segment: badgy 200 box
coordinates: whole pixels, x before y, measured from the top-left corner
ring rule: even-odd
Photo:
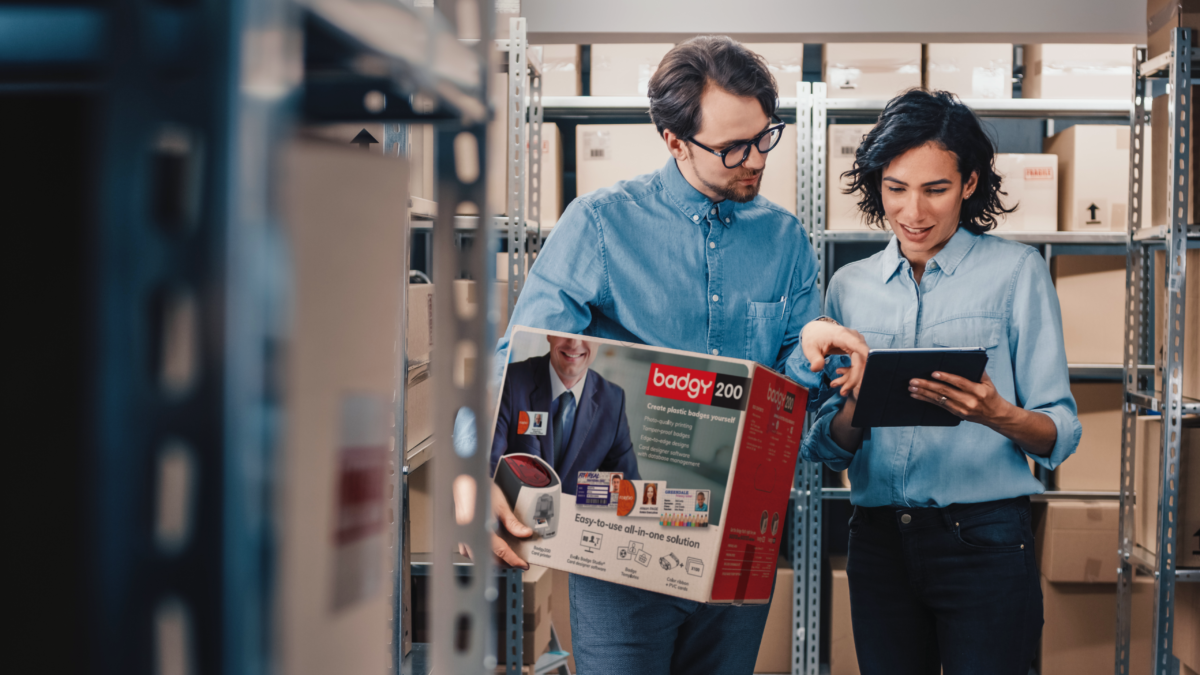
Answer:
[[[513,331],[496,413],[491,460],[496,482],[518,518],[534,529],[530,539],[509,539],[518,554],[531,563],[701,602],[754,604],[769,602],[805,417],[806,390],[788,378],[753,362],[518,327]]]

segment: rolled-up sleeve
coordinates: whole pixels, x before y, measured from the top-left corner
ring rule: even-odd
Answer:
[[[1049,273],[1041,258],[1031,252],[1024,260],[1016,275],[1011,307],[1011,319],[1008,323],[1017,403],[1027,410],[1045,414],[1053,420],[1057,431],[1056,443],[1048,457],[1026,452],[1034,461],[1052,471],[1076,450],[1083,430],[1077,415],[1077,407],[1071,392],[1059,301]]]
[[[814,415],[814,423],[806,435],[801,446],[801,455],[804,460],[812,462],[825,462],[834,472],[846,469],[854,457],[854,453],[845,450],[834,441],[830,432],[830,425],[834,417],[843,407],[846,399],[835,391],[823,390],[819,393],[824,400]],[[812,373],[810,361],[805,357],[801,348],[796,348],[788,360],[788,374],[799,381],[798,376],[803,373],[818,378],[822,387],[837,377],[836,368],[849,366],[848,357],[840,356],[827,358],[823,372]],[[841,323],[838,297],[837,284],[833,282],[829,289],[826,300],[825,315]]]

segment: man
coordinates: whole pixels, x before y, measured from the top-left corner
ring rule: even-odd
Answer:
[[[625,391],[590,369],[597,355],[597,343],[548,335],[550,353],[509,365],[500,402],[491,454],[491,469],[493,474],[502,454],[523,453],[539,456],[556,470],[565,493],[575,495],[578,471],[621,471],[626,479],[638,479],[637,459],[632,447],[625,407]],[[551,422],[549,432],[531,427],[523,433],[518,421],[522,412],[530,418],[547,413]]]
[[[851,354],[851,368],[838,370],[832,384],[847,392],[857,386],[868,347],[859,334],[818,318],[817,262],[805,232],[794,215],[758,195],[768,153],[778,141],[783,128],[775,114],[778,91],[763,59],[727,37],[699,37],[677,46],[665,56],[650,83],[650,114],[672,157],[662,169],[577,198],[566,209],[533,266],[509,324],[535,327],[751,360],[786,373],[811,390],[819,389],[826,355]],[[694,602],[572,574],[571,579],[573,650],[580,673],[675,672],[752,673],[769,606],[712,605]],[[493,505],[501,524],[515,536],[529,536],[500,499]],[[498,536],[492,551],[508,564],[525,565]],[[497,346],[501,364],[508,345],[508,335]]]
[[[696,498],[694,510],[698,512],[707,512],[708,508],[706,502],[706,492],[702,491],[696,493]]]

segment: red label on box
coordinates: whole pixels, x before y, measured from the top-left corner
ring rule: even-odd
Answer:
[[[1045,166],[1047,167],[1026,167],[1024,170],[1024,178],[1026,181],[1035,180],[1054,180],[1054,171],[1052,167]]]
[[[717,373],[652,363],[646,389],[646,395],[687,402],[694,402],[711,406]]]

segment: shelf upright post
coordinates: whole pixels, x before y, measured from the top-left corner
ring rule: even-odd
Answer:
[[[510,309],[514,307],[524,283],[527,257],[527,220],[526,216],[527,166],[529,159],[528,91],[530,72],[527,55],[526,18],[510,18],[510,33],[508,54],[507,141],[506,145],[508,249],[508,305]]]
[[[541,189],[542,185],[542,138],[544,111],[542,101],[543,76],[539,69],[529,68],[529,149],[528,211],[527,216],[529,221],[537,224],[536,236],[532,240],[527,242],[528,261],[522,269],[521,280],[522,288],[534,255],[539,252],[542,239]],[[509,304],[510,311],[516,304]]]
[[[1132,110],[1130,121],[1130,161],[1126,248],[1127,261],[1123,373],[1125,392],[1136,392],[1144,387],[1139,381],[1138,365],[1145,362],[1147,346],[1142,330],[1146,323],[1147,289],[1144,247],[1134,236],[1143,225],[1141,221],[1143,191],[1145,138],[1145,114],[1148,90],[1147,78],[1142,74],[1140,66],[1146,59],[1145,47],[1135,47],[1133,51]],[[1136,461],[1135,454],[1137,406],[1126,395],[1123,409],[1122,421],[1119,498],[1118,578],[1115,653],[1115,675],[1129,675],[1130,658],[1133,584],[1136,571],[1131,559],[1136,540],[1134,511]]]
[[[826,185],[828,180],[827,171],[827,119],[828,113],[827,84],[823,82],[812,83],[812,112],[811,131],[812,147],[811,158],[812,162],[811,181],[811,228],[814,238],[814,247],[818,264],[818,288],[823,300],[826,287],[825,273],[827,265],[827,251],[825,238],[826,222]]]
[[[791,675],[802,675],[806,670],[806,636],[807,620],[805,610],[807,606],[807,538],[808,513],[812,498],[808,489],[808,463],[801,459],[796,464],[793,492],[793,530],[791,539],[793,574],[792,605],[792,664]],[[812,222],[812,136],[811,132],[813,99],[811,82],[798,82],[797,88],[796,128],[797,134],[797,214],[802,224],[808,231],[810,243],[819,252],[819,239]]]
[[[437,215],[433,231],[433,275],[437,291],[434,295],[434,323],[436,346],[432,353],[434,392],[434,437],[453,442],[431,459],[431,493],[441,499],[456,493],[460,498],[455,509],[434,509],[431,581],[431,653],[435,673],[490,673],[497,666],[493,608],[498,592],[490,550],[491,493],[488,456],[490,447],[492,354],[495,343],[493,315],[495,301],[486,284],[494,277],[494,237],[485,236],[487,217],[494,207],[486,203],[487,115],[467,114],[457,123],[437,127]],[[438,5],[451,27],[479,27],[478,40],[473,46],[479,69],[477,99],[486,102],[491,76],[490,53],[494,48],[494,9],[492,0],[475,3],[446,3]],[[470,247],[455,247],[454,218],[460,206],[469,202],[477,207],[481,230]],[[459,270],[466,270],[478,283],[476,311],[470,316],[458,313],[453,288]],[[474,552],[474,564],[456,574],[452,556],[460,542]],[[461,415],[464,424],[474,424],[475,434],[454,434],[456,418]],[[459,17],[458,11],[475,11],[475,17]]]
[[[1172,43],[1174,57],[1170,63],[1168,97],[1170,167],[1168,172],[1170,189],[1168,200],[1170,207],[1169,229],[1166,235],[1166,285],[1161,329],[1164,333],[1164,366],[1162,378],[1162,427],[1157,540],[1157,572],[1155,580],[1153,667],[1155,675],[1175,675],[1179,667],[1173,664],[1174,611],[1177,526],[1182,430],[1182,371],[1183,359],[1187,228],[1189,215],[1191,100],[1191,29],[1179,28],[1174,31]]]

